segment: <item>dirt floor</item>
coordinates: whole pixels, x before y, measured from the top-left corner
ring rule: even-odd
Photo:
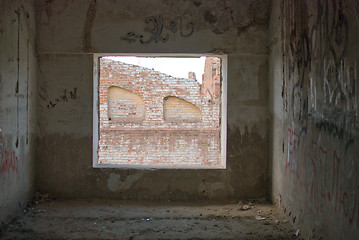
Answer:
[[[175,203],[160,203],[162,204],[123,202],[108,200],[57,200],[38,202],[24,211],[24,215],[16,219],[7,225],[1,239],[7,240],[18,239],[125,239],[133,240],[138,239],[299,239],[295,230],[280,211],[270,204],[260,203],[255,201],[221,205],[203,204],[192,205]]]

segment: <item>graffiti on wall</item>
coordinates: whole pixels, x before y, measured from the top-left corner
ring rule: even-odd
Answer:
[[[145,33],[141,33],[129,32],[125,36],[121,37],[121,40],[125,40],[129,43],[136,42],[138,39],[141,44],[147,44],[153,42],[167,42],[169,38],[169,33],[164,34],[164,29],[166,29],[173,33],[179,32],[182,37],[188,37],[193,34],[195,29],[195,25],[192,19],[193,15],[191,11],[185,11],[182,15],[176,18],[171,19],[167,22],[164,22],[164,17],[160,15],[161,16],[151,16],[146,18],[145,21],[146,25],[145,29]],[[144,36],[148,33],[148,37]]]
[[[241,11],[235,13],[235,11],[240,9],[235,2],[230,3],[219,1],[214,1],[209,4],[194,1],[192,6],[189,5],[182,10],[177,10],[165,15],[154,15],[146,17],[144,20],[145,25],[143,31],[138,32],[134,31],[130,31],[120,38],[122,40],[131,43],[137,42],[141,44],[148,44],[153,42],[158,43],[166,43],[171,37],[176,35],[184,38],[188,38],[198,31],[206,29],[210,30],[213,34],[223,34],[231,29],[237,32],[238,35],[246,31],[251,27],[255,25],[267,25],[269,14],[268,10],[270,5],[270,1],[265,1],[251,1],[249,5],[241,4]],[[252,14],[244,14],[245,10],[242,9],[248,9],[246,10]]]
[[[77,98],[77,87],[74,88],[70,90],[66,89],[63,89],[63,94],[60,95],[56,98],[52,100],[50,100],[48,105],[47,106],[48,109],[51,109],[55,107],[58,103],[63,102],[68,102],[70,100],[76,100]]]
[[[326,212],[324,209],[325,204],[329,205],[337,214],[342,214],[348,221],[349,225],[355,224],[355,228],[359,228],[359,168],[354,164],[353,159],[346,159],[342,157],[337,149],[329,150],[324,146],[313,140],[309,142],[302,141],[300,135],[291,129],[288,129],[288,141],[286,165],[286,170],[295,176],[300,185],[304,190],[307,200],[306,205],[309,210],[324,216]],[[354,166],[348,170],[350,165]]]
[[[15,152],[16,151],[8,151],[5,147],[3,140],[3,137],[2,130],[0,127],[0,173],[8,173],[11,171],[18,173],[18,158]]]
[[[305,206],[314,216],[324,219],[334,216],[339,219],[346,219],[346,223],[353,229],[359,229],[359,167],[358,158],[359,114],[359,69],[357,56],[349,51],[352,41],[350,32],[359,30],[359,22],[347,20],[353,15],[357,18],[356,10],[350,7],[351,1],[332,0],[306,1],[295,0],[290,2],[282,1],[283,20],[282,24],[283,44],[283,77],[282,95],[284,112],[286,112],[285,140],[287,147],[286,155],[284,160],[287,176],[295,180],[295,184],[290,186],[298,192],[304,192]]]
[[[313,24],[309,24],[310,14],[306,1],[295,1],[296,6],[287,8],[287,19],[295,19],[296,23],[288,20],[285,25],[287,42],[283,46],[283,51],[290,53],[284,59],[283,65],[288,87],[285,96],[285,106],[290,108],[291,120],[300,125],[300,133],[307,133],[309,121],[313,122],[319,132],[324,132],[333,137],[345,141],[346,149],[354,142],[353,134],[359,132],[358,111],[359,113],[358,65],[356,59],[350,59],[346,57],[348,49],[348,22],[342,1],[330,0],[332,1],[318,1],[313,9],[317,9],[317,12],[313,13]]]

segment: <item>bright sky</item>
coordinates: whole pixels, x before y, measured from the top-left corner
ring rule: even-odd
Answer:
[[[204,66],[206,57],[145,57],[129,57],[105,57],[110,59],[127,63],[144,67],[148,68],[152,68],[157,71],[179,78],[188,78],[188,72],[195,72],[197,81],[200,83],[202,82],[202,75],[204,72]]]

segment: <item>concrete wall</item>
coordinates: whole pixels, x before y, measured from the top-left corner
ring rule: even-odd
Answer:
[[[39,64],[39,117],[37,178],[36,183],[39,190],[51,193],[57,197],[77,198],[82,197],[107,197],[125,199],[179,200],[212,199],[227,199],[265,196],[268,192],[268,152],[267,61],[267,29],[269,2],[252,0],[242,1],[135,1],[88,0],[84,1],[52,1],[36,0],[37,11]],[[228,133],[227,170],[159,170],[155,171],[108,169],[92,169],[92,99],[93,53],[228,53]],[[69,92],[76,90],[76,97],[70,98]],[[67,93],[67,101],[62,100]]]
[[[359,137],[359,43],[359,2],[354,0],[344,1],[335,0],[323,1],[295,0],[297,1],[273,1],[270,25],[270,55],[269,59],[270,99],[270,110],[273,117],[271,140],[272,173],[273,179],[273,199],[290,217],[304,236],[314,239],[359,239]]]
[[[6,223],[10,215],[17,211],[22,207],[25,207],[27,202],[32,196],[34,188],[34,152],[35,146],[34,142],[35,126],[36,121],[35,116],[36,107],[35,103],[36,97],[36,80],[35,76],[36,72],[35,37],[35,12],[30,1],[6,1],[0,1],[0,117],[0,223]]]
[[[318,0],[272,1],[269,36],[267,40],[269,1],[161,1],[105,1],[85,0],[81,1],[43,0],[35,1],[38,62],[35,53],[35,15],[30,1],[0,1],[0,179],[0,220],[4,221],[32,196],[34,179],[33,168],[35,155],[37,161],[35,182],[39,190],[60,198],[105,197],[122,199],[189,200],[209,199],[218,200],[264,196],[271,191],[273,202],[283,209],[305,237],[316,239],[359,239],[359,176],[358,147],[359,135],[358,104],[359,8],[358,1]],[[228,53],[228,103],[227,170],[158,170],[154,171],[113,169],[96,169],[92,168],[93,68],[93,53]],[[268,107],[272,122],[269,126]],[[267,166],[270,154],[271,166]],[[273,182],[269,187],[270,176]]]

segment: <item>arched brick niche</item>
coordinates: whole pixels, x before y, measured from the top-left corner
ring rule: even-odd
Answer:
[[[142,122],[145,118],[145,104],[141,97],[134,93],[123,88],[118,87],[114,86],[108,87],[108,117],[110,121],[123,122],[125,123],[130,122]]]
[[[180,98],[171,96],[168,96],[163,99],[163,108],[164,120],[167,122],[197,122],[201,121],[202,116],[201,111],[198,107],[191,103],[187,101]]]

